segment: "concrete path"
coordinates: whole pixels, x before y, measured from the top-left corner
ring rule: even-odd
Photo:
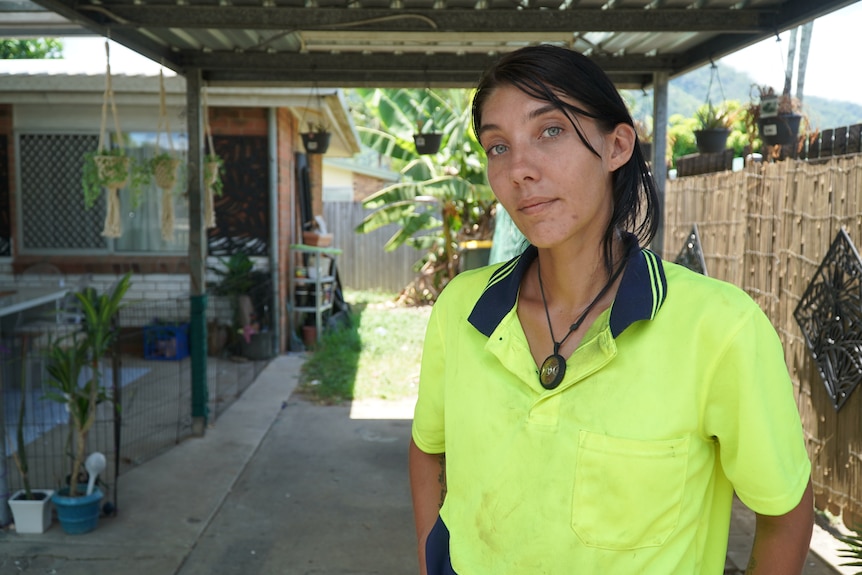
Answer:
[[[278,357],[201,438],[191,439],[120,477],[117,518],[103,518],[94,533],[66,536],[57,523],[42,535],[21,535],[11,531],[0,531],[0,575],[415,575],[417,571],[405,454],[413,402],[372,402],[336,407],[315,405],[293,394],[304,355],[292,354]],[[743,573],[753,530],[753,516],[740,506],[734,513],[727,573]],[[840,572],[811,552],[805,575],[833,575]]]

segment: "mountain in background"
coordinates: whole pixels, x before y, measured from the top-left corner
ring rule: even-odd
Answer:
[[[707,98],[707,91],[711,90],[711,100],[715,104],[724,100],[736,100],[745,106],[751,99],[752,87],[755,83],[748,74],[726,66],[720,66],[710,90],[710,66],[705,66],[670,81],[668,94],[669,98],[668,106],[669,116],[680,114],[686,117],[694,117],[698,107],[705,103]],[[812,126],[820,130],[848,126],[862,122],[862,105],[849,102],[804,95],[803,108]],[[627,90],[627,100],[631,103],[633,115],[639,119],[652,114],[652,91],[642,92]],[[777,91],[783,86],[773,86]]]

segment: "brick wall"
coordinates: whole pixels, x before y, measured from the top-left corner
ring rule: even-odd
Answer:
[[[390,183],[378,178],[360,174],[354,174],[353,181],[354,194],[353,198],[355,202],[361,202],[366,198],[389,184]]]
[[[263,136],[267,135],[267,110],[263,108],[237,108],[209,107],[209,114],[210,127],[214,134],[231,135],[246,135]]]

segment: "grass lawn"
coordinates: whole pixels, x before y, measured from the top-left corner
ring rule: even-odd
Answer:
[[[396,294],[351,291],[345,290],[345,300],[352,306],[351,325],[325,331],[318,347],[305,362],[301,372],[300,391],[308,397],[324,403],[336,403],[357,399],[399,399],[415,396],[417,392],[423,340],[431,306],[409,307],[395,304]]]

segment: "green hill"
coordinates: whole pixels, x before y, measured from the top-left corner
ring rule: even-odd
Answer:
[[[693,117],[698,107],[706,101],[710,77],[710,66],[705,66],[670,81],[668,107],[669,115],[680,114],[687,117]],[[862,122],[862,106],[854,103],[811,96],[806,96],[804,100],[804,109],[813,127],[823,129],[847,126]],[[722,65],[711,89],[711,99],[715,103],[725,100],[736,100],[744,104],[750,101],[751,88],[755,82],[748,74]],[[623,91],[635,117],[642,118],[652,114],[652,92]]]

